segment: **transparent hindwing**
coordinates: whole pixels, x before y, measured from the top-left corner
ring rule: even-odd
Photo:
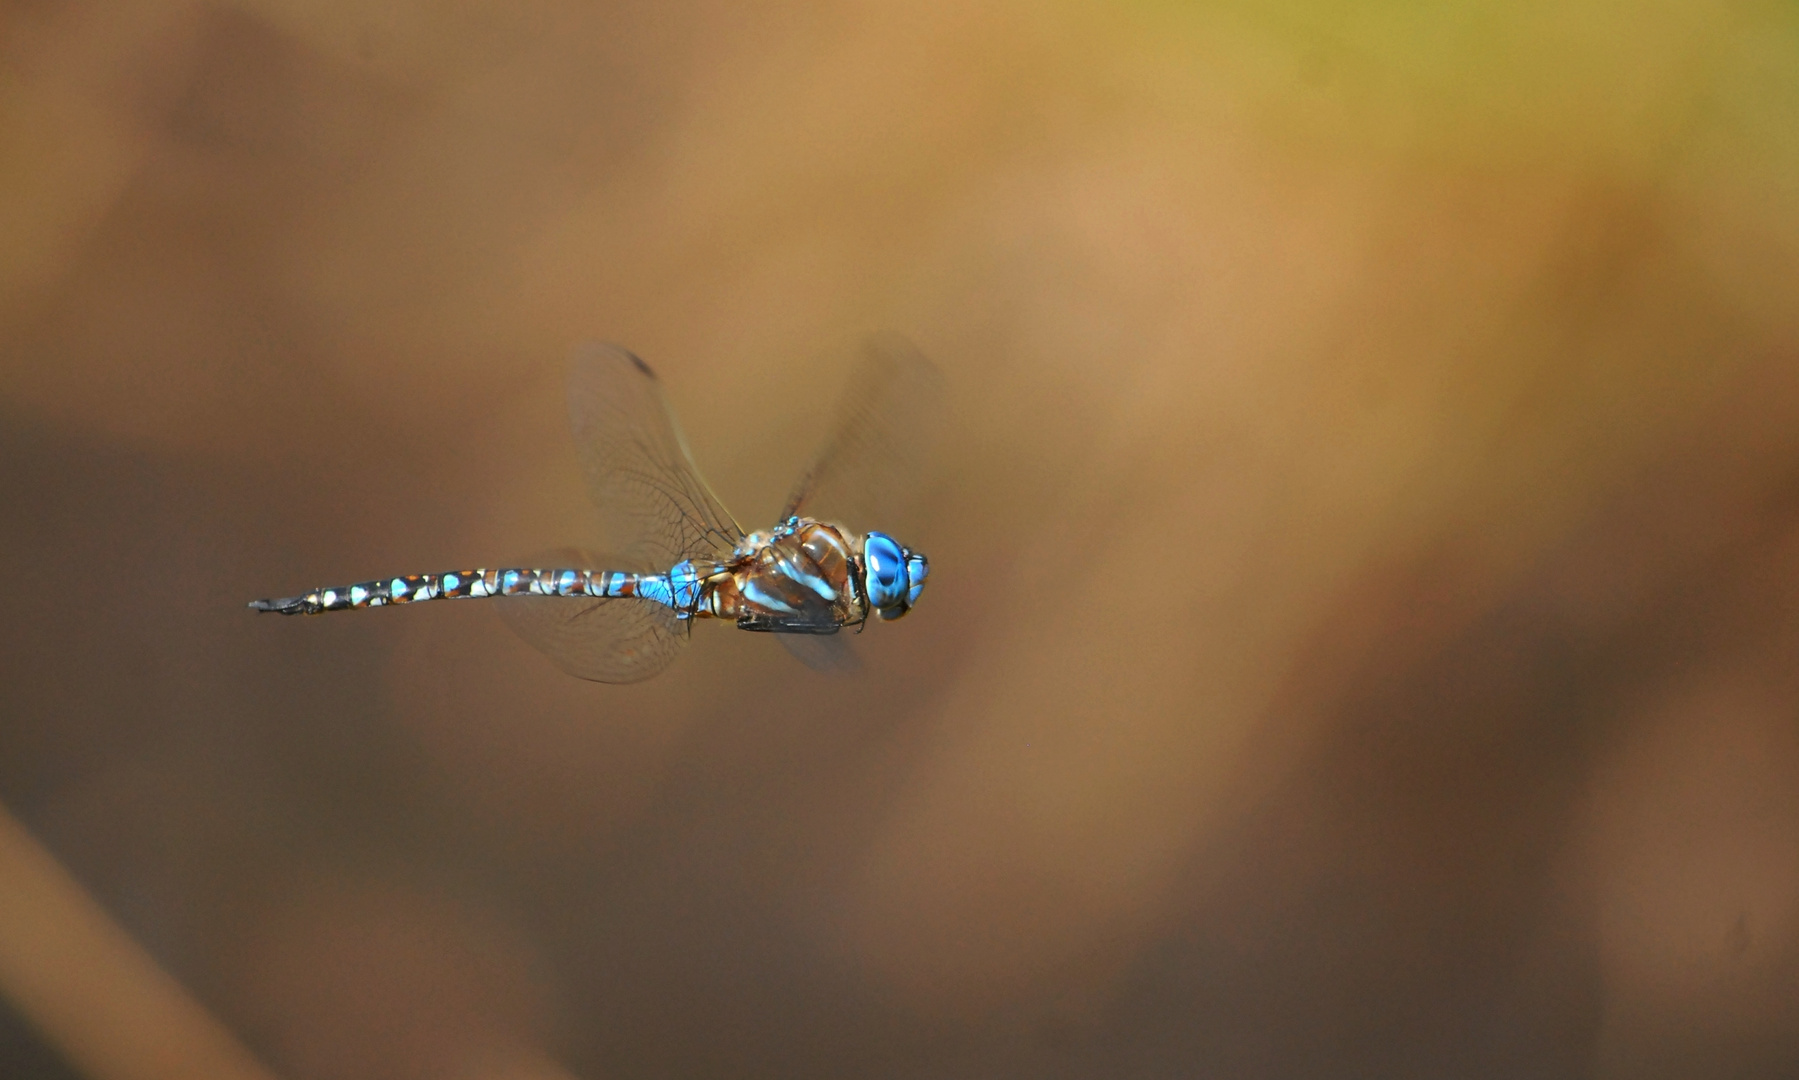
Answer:
[[[711,491],[694,464],[685,439],[653,372],[644,361],[620,347],[599,343],[580,350],[572,366],[569,383],[569,416],[578,454],[590,495],[602,518],[609,546],[660,572],[685,559],[722,561],[742,538],[742,531]]]
[[[566,551],[546,556],[536,566],[660,573],[687,559],[704,566],[726,560],[743,533],[700,476],[679,426],[650,367],[638,357],[615,345],[597,344],[582,348],[571,367],[568,395],[570,421],[582,471],[615,556]],[[619,683],[647,679],[670,664],[688,637],[690,624],[665,605],[633,598],[507,597],[499,605],[505,620],[519,635],[569,673],[590,680]]]
[[[608,683],[627,683],[645,680],[664,670],[681,651],[689,636],[689,624],[667,606],[634,598],[507,596],[496,600],[502,618],[513,631],[567,673],[583,679]],[[528,564],[540,568],[596,568],[648,572],[628,556],[599,554],[565,548],[536,557]]]

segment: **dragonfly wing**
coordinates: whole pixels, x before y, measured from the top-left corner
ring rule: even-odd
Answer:
[[[775,636],[790,654],[813,670],[831,674],[846,675],[860,672],[862,665],[860,657],[851,644],[849,637],[843,634],[829,635],[797,633],[780,633]]]
[[[684,437],[650,366],[633,354],[615,345],[597,344],[582,348],[572,365],[569,386],[570,419],[585,479],[609,534],[607,541],[660,572],[685,559],[717,559],[731,550],[742,536],[742,530],[709,489],[694,464]]]
[[[919,489],[929,451],[944,416],[945,382],[938,368],[903,337],[885,336],[870,341],[840,401],[830,434],[791,495],[782,519],[799,514],[842,523],[858,530],[902,528]]]
[[[676,658],[688,639],[688,627],[669,607],[650,601],[631,598],[504,596],[495,599],[504,622],[517,634],[571,676],[606,683],[635,683],[658,674]],[[597,556],[581,551],[559,551],[542,556],[526,565],[601,569],[631,568],[631,560]]]

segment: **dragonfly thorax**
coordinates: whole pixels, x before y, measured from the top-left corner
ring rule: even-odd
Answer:
[[[905,549],[883,533],[871,533],[859,541],[839,526],[803,517],[792,517],[771,529],[748,533],[734,549],[731,559],[705,581],[696,614],[735,620],[742,629],[797,633],[831,633],[845,625],[863,623],[871,613],[886,619],[900,618],[918,598],[928,567],[923,557]]]
[[[730,560],[707,580],[699,604],[700,614],[735,620],[742,629],[829,634],[844,625],[863,621],[868,613],[852,545],[842,530],[831,524],[793,517],[770,530],[751,532],[738,543]]]

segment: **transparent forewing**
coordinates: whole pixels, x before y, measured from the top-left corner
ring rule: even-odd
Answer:
[[[573,432],[589,491],[601,514],[611,544],[647,568],[663,571],[685,559],[717,560],[732,549],[743,533],[712,493],[694,465],[685,440],[650,367],[632,353],[610,344],[586,346],[576,357],[570,374],[569,405]]]
[[[503,619],[513,631],[569,674],[588,680],[609,683],[629,683],[648,679],[665,669],[681,651],[688,638],[687,626],[670,607],[652,601],[625,597],[607,598],[528,596],[501,596],[495,601]],[[629,558],[565,550],[534,557],[526,565],[595,569],[619,569]]]
[[[863,359],[853,372],[823,446],[795,488],[781,517],[802,515],[841,523],[857,531],[904,529],[922,484],[929,451],[943,420],[945,395],[942,373],[909,342],[896,336],[883,336],[866,344]]]

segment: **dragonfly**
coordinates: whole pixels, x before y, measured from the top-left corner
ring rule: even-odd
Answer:
[[[825,437],[773,527],[745,533],[703,479],[653,369],[637,355],[617,345],[596,344],[579,351],[570,369],[568,400],[570,421],[588,492],[615,547],[612,555],[560,551],[534,567],[484,568],[399,576],[313,590],[301,596],[250,601],[259,612],[305,615],[444,599],[499,597],[501,614],[514,631],[570,675],[605,683],[635,683],[662,672],[680,653],[698,619],[732,620],[739,629],[778,635],[789,650],[815,668],[850,668],[857,662],[837,634],[846,628],[902,618],[917,604],[931,569],[927,557],[882,531],[853,532],[844,522],[861,514],[902,513],[919,491],[926,445],[942,412],[943,378],[935,366],[904,339],[882,338],[869,342]]]

